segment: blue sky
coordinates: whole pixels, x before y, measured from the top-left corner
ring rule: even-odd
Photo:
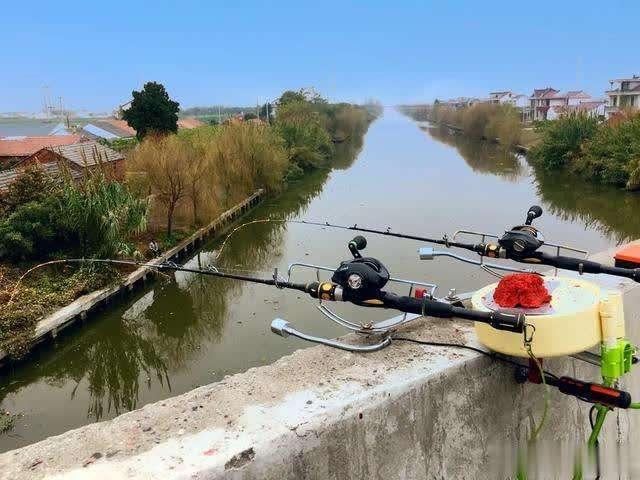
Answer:
[[[0,74],[0,111],[36,111],[42,107],[42,85],[49,85],[52,98],[62,96],[71,108],[106,112],[130,97],[130,92],[150,79],[164,83],[171,95],[185,107],[210,104],[247,105],[275,97],[285,89],[311,85],[333,100],[359,101],[373,96],[387,103],[414,102],[461,95],[486,96],[489,91],[507,89],[528,93],[535,87],[553,86],[560,89],[582,89],[601,97],[611,78],[640,73],[639,26],[640,2],[493,2],[451,1],[429,2],[332,1],[304,2],[129,1],[91,2],[54,2],[6,1],[2,8],[2,68]]]

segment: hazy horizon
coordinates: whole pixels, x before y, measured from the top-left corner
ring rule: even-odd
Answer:
[[[533,88],[552,86],[561,90],[582,89],[596,97],[602,97],[610,79],[640,73],[640,60],[634,49],[640,6],[637,2],[616,2],[607,4],[575,2],[536,2],[536,7],[500,2],[479,5],[471,1],[454,3],[384,2],[353,3],[330,1],[319,4],[245,2],[222,6],[185,1],[178,4],[149,6],[118,0],[93,13],[86,4],[74,1],[63,4],[46,2],[9,3],[3,10],[5,36],[11,45],[5,49],[2,87],[0,91],[0,112],[41,112],[45,85],[56,107],[61,96],[67,109],[107,113],[130,98],[131,92],[151,80],[163,83],[182,108],[215,105],[251,106],[277,97],[283,90],[312,86],[331,100],[361,102],[373,97],[387,104],[412,103],[459,96],[486,97],[490,91],[511,90],[529,95]]]

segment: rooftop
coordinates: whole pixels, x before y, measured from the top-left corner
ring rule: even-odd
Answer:
[[[560,91],[550,87],[545,87],[547,88],[539,89],[535,89],[531,98],[541,99],[556,98],[556,96],[559,92]]]
[[[40,136],[27,137],[7,139],[0,139],[0,157],[26,157],[31,155],[44,148],[62,146],[74,144],[80,142],[82,139],[81,135],[62,135]]]
[[[205,123],[198,119],[194,117],[184,117],[178,119],[178,127],[182,129],[191,129],[206,125],[205,124]]]
[[[126,121],[114,118],[107,118],[103,119],[95,119],[91,121],[91,124],[100,129],[107,132],[120,138],[128,138],[136,136],[136,130],[129,126]]]
[[[76,144],[50,148],[56,154],[82,167],[92,166],[101,163],[106,163],[124,159],[124,155],[112,149],[93,141]]]
[[[23,172],[24,168],[22,165],[8,170],[0,171],[0,191],[5,190],[10,184],[14,182],[19,175]],[[50,162],[46,163],[40,164],[45,173],[51,176],[55,176],[60,174],[60,165],[56,162]],[[75,178],[79,178],[82,174],[76,171],[70,170],[71,175]]]

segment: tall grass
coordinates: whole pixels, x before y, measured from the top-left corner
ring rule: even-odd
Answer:
[[[216,127],[203,127],[184,134],[145,139],[129,157],[130,178],[136,178],[138,191],[151,193],[154,202],[154,217],[163,216],[166,222],[167,236],[172,236],[176,216],[183,217],[190,216],[194,225],[206,221],[259,188],[271,191],[279,189],[287,166],[287,159],[282,140],[270,126],[250,123],[243,123]]]
[[[108,180],[100,171],[95,171],[79,182],[66,175],[62,184],[60,199],[60,208],[64,213],[60,216],[61,224],[70,236],[77,238],[82,255],[107,258],[121,252],[127,238],[140,233],[146,229],[148,205],[146,201],[135,198],[123,184]]]

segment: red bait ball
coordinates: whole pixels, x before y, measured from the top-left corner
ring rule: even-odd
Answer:
[[[494,301],[500,306],[504,308],[512,308],[516,307],[531,308],[537,308],[551,301],[551,296],[544,284],[542,278],[538,275],[526,273],[520,274],[513,274],[505,276],[499,283],[493,294]]]

